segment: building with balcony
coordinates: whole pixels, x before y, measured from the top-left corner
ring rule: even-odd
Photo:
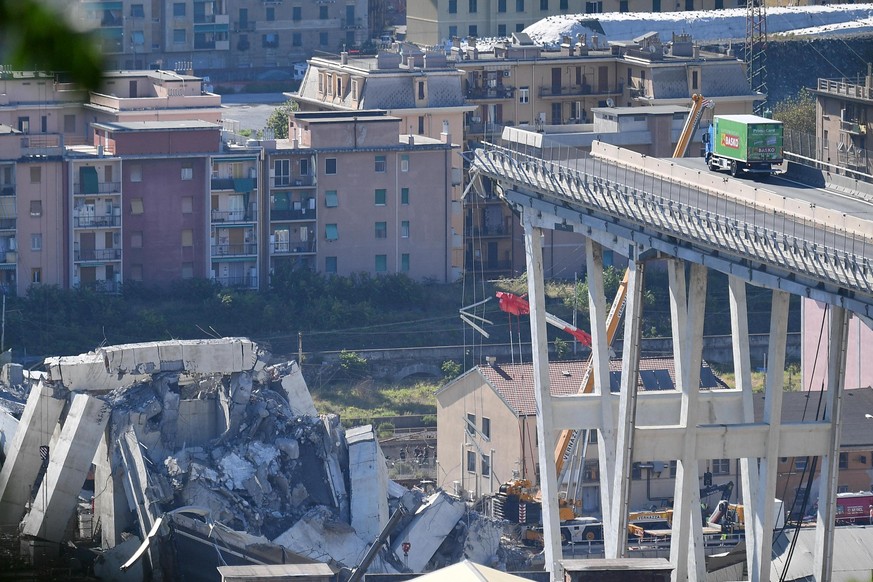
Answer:
[[[452,174],[454,150],[450,134],[445,133],[438,139],[403,133],[402,120],[383,111],[357,111],[353,112],[297,112],[290,120],[290,140],[278,140],[275,148],[267,151],[269,215],[269,273],[285,269],[311,268],[326,274],[350,275],[362,272],[372,275],[403,273],[416,280],[452,281],[455,271],[451,261],[454,238],[451,227],[453,202]]]
[[[209,276],[224,286],[257,289],[259,285],[258,262],[260,233],[258,217],[259,205],[258,185],[261,165],[259,149],[240,152],[227,152],[211,157],[211,168],[209,218],[210,269]]]
[[[842,170],[864,174],[873,174],[873,165],[868,152],[867,136],[873,121],[873,66],[869,65],[867,76],[854,82],[846,79],[818,79],[816,87],[812,91],[816,98],[816,140],[815,151],[808,151],[808,155]]]
[[[193,69],[205,74],[211,71],[235,71],[236,78],[253,77],[264,69],[288,68],[312,55],[314,50],[331,52],[362,47],[372,36],[369,29],[368,4],[367,0],[321,0],[291,3],[278,0],[240,0],[232,3],[225,0],[163,0],[156,2],[137,0],[78,0],[75,7],[78,18],[97,33],[109,69],[139,70],[152,68]]]
[[[396,51],[385,51],[374,57],[355,58],[343,53],[338,58],[318,57],[310,59],[308,68],[298,92],[289,95],[298,105],[301,111],[354,111],[381,110],[401,120],[401,132],[442,141],[443,135],[462,136],[464,115],[474,109],[465,100],[461,83],[464,74],[440,52],[427,52],[406,43]],[[450,228],[452,235],[451,256],[453,281],[459,277],[463,268],[463,222],[461,197],[464,186],[462,176],[463,160],[458,149],[453,155],[453,169],[451,178],[452,200]]]

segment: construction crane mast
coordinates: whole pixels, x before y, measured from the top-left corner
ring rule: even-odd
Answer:
[[[746,22],[745,59],[747,80],[752,91],[767,96],[766,50],[767,44],[766,6],[764,0],[747,0],[746,7]],[[754,103],[754,113],[762,116],[766,101],[762,100]]]

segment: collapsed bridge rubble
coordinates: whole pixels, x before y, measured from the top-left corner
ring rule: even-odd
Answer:
[[[384,548],[368,567],[373,572],[429,571],[468,557],[493,565],[500,563],[500,526],[471,511],[461,501],[439,490],[428,497],[419,489],[408,490],[388,478],[385,460],[372,426],[344,430],[337,415],[319,415],[297,362],[271,362],[271,355],[247,338],[180,340],[108,346],[83,355],[46,358],[43,372],[28,372],[14,364],[5,365],[0,380],[0,526],[16,525],[22,548],[33,565],[68,559],[71,546],[90,546],[91,565],[87,569],[101,579],[169,579],[218,580],[217,565],[326,562],[334,572],[354,570],[401,504],[415,496],[418,511],[402,518]],[[91,531],[83,531],[83,514],[91,514]]]

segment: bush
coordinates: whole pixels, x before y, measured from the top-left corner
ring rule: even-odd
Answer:
[[[450,381],[460,376],[462,372],[462,368],[461,364],[453,360],[445,360],[441,366],[441,370],[444,375],[445,381]]]
[[[343,376],[347,379],[362,379],[367,375],[368,369],[368,361],[364,358],[355,352],[351,352],[344,350],[340,354],[340,369]]]
[[[377,437],[382,439],[387,438],[393,437],[395,432],[395,424],[388,422],[383,422],[378,425],[376,432]]]

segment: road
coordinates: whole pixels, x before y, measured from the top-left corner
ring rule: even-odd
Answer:
[[[264,128],[267,120],[276,107],[286,102],[287,98],[281,93],[271,93],[267,94],[238,94],[222,95],[222,107],[225,111],[221,114],[223,119],[230,119],[240,122],[240,130],[247,129],[256,131]]]

